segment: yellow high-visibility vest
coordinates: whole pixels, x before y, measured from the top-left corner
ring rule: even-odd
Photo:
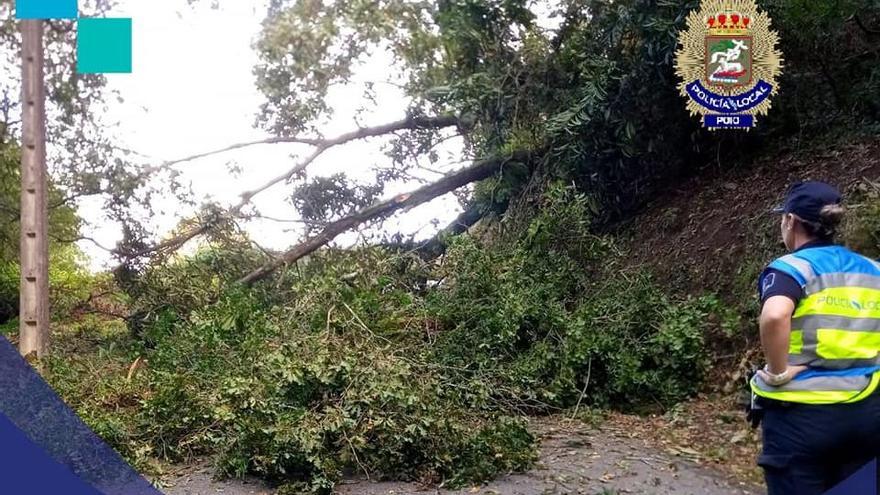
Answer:
[[[751,388],[759,396],[789,402],[816,404],[846,403],[859,401],[874,392],[880,383],[880,264],[841,246],[809,247],[777,259],[767,267],[791,275],[803,288],[803,296],[796,306],[792,319],[789,358],[790,365],[806,365],[811,367],[786,385],[772,387],[756,376],[752,379]]]

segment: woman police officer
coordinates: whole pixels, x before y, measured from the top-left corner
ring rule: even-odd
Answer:
[[[843,214],[840,194],[830,185],[819,182],[803,182],[790,188],[783,206],[773,211],[782,214],[781,231],[784,244],[790,253],[771,262],[758,279],[762,305],[759,323],[761,341],[767,365],[752,378],[751,388],[763,410],[763,449],[757,462],[764,469],[769,495],[819,495],[831,488],[880,454],[880,280],[880,264],[831,241]]]

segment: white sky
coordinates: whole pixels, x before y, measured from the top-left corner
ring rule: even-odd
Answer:
[[[262,0],[223,1],[217,11],[206,5],[189,9],[184,0],[121,0],[108,17],[133,17],[133,74],[107,74],[110,88],[119,91],[125,102],[112,104],[106,121],[119,123],[113,130],[120,145],[156,159],[157,163],[223,147],[233,143],[269,137],[253,127],[254,117],[263,98],[255,88],[252,70],[258,59],[251,47],[266,11]],[[178,165],[200,198],[212,197],[227,206],[236,203],[238,194],[284,172],[296,164],[290,153],[307,154],[310,148],[296,145],[272,145],[256,147]],[[354,143],[326,153],[308,169],[313,176],[343,171],[352,176],[361,176],[373,166],[387,161],[379,140]],[[456,200],[450,194],[386,222],[386,231],[418,232],[420,237],[430,236],[436,229],[427,224],[436,217],[443,227],[460,211]],[[328,137],[355,129],[353,110],[360,105],[363,86],[357,84],[335,92],[330,98],[337,113],[321,130]],[[379,109],[361,117],[364,125],[374,125],[403,118],[406,100],[394,85],[377,84]],[[118,227],[107,222],[97,201],[84,201],[79,211],[88,224],[82,232],[109,247],[122,237]],[[263,221],[247,227],[253,238],[268,248],[285,248],[299,239],[297,232],[284,232],[297,225]],[[292,206],[283,200],[291,188],[279,185],[255,198],[255,203],[264,215],[282,218],[296,218]],[[168,196],[155,205],[167,214],[155,218],[155,232],[165,233],[193,211],[182,208]],[[358,80],[378,82],[393,80],[397,75],[379,56],[357,72]],[[452,142],[440,153],[442,169],[449,170],[459,167],[459,143]],[[91,256],[94,270],[108,266],[109,255],[85,240],[80,245]],[[239,177],[230,176],[226,164],[233,159],[244,169]],[[418,184],[402,184],[387,191],[387,195],[415,188]],[[436,178],[426,171],[423,178]]]

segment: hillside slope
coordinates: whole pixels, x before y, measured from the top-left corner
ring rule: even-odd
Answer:
[[[781,202],[787,185],[799,180],[823,180],[838,186],[849,200],[848,206],[856,209],[860,206],[853,203],[867,187],[867,182],[880,178],[880,138],[874,136],[855,143],[819,146],[800,150],[781,150],[773,155],[760,158],[753,163],[714,174],[708,174],[686,180],[662,193],[639,215],[628,224],[624,232],[629,235],[630,264],[649,268],[667,288],[680,292],[692,294],[708,290],[716,291],[729,302],[740,302],[752,294],[756,278],[763,266],[774,257],[783,253],[779,241],[778,218],[767,211]]]

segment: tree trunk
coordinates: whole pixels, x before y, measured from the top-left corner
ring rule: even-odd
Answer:
[[[511,161],[528,162],[533,153],[521,151],[504,158],[493,158],[478,162],[469,167],[450,174],[439,180],[409,193],[376,203],[353,214],[330,223],[318,234],[291,248],[281,256],[242,278],[238,282],[245,285],[251,285],[265,278],[282,266],[292,263],[304,257],[330,242],[339,235],[368,221],[386,217],[399,210],[416,206],[471,183],[488,178],[500,170],[504,164]]]
[[[483,218],[483,213],[479,207],[471,207],[463,212],[445,228],[437,233],[434,237],[416,248],[416,252],[424,259],[434,259],[445,253],[446,249],[446,242],[448,238],[461,234],[470,228]]]
[[[43,45],[43,22],[39,20],[21,20],[22,44],[22,130],[20,263],[21,273],[20,300],[20,353],[25,356],[33,354],[40,358],[47,352],[49,328],[47,209],[47,190],[45,136],[45,103]]]

